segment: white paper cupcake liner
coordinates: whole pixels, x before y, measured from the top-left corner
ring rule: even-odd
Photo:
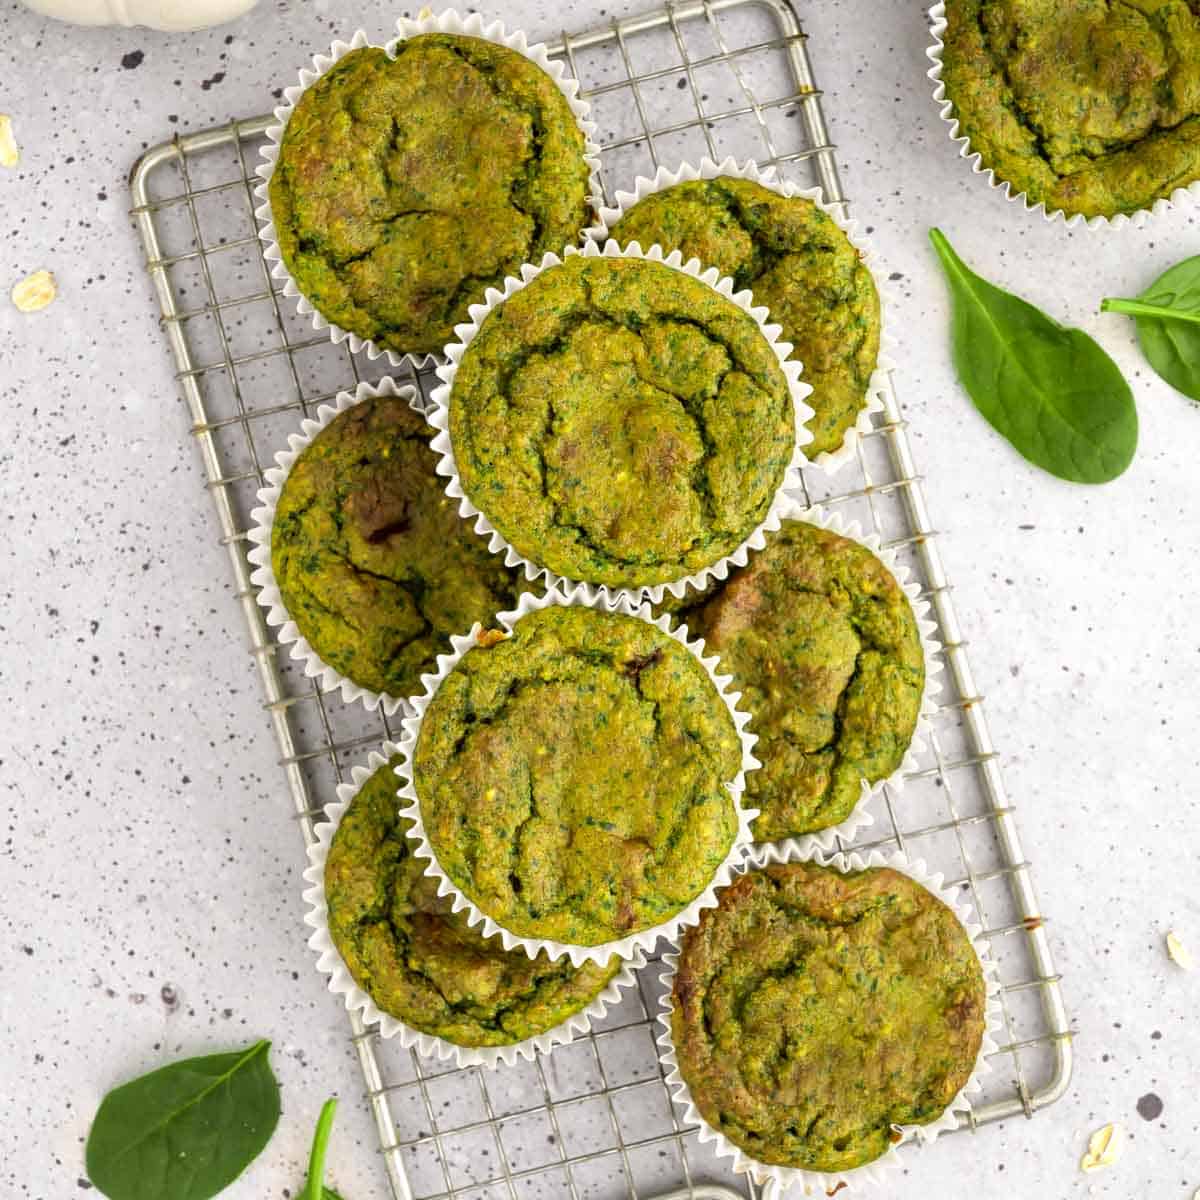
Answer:
[[[836,825],[804,835],[777,840],[778,853],[808,854],[816,851],[833,852],[840,841],[843,845],[852,842],[865,830],[874,824],[874,818],[867,808],[868,801],[887,788],[902,793],[908,775],[920,769],[920,756],[926,751],[934,720],[939,710],[939,696],[942,690],[942,649],[937,637],[937,625],[930,617],[931,605],[920,597],[920,587],[893,550],[884,548],[878,535],[864,533],[856,522],[846,522],[838,513],[815,506],[807,508],[794,499],[782,513],[782,519],[803,521],[857,542],[872,552],[889,570],[908,599],[918,631],[923,655],[925,676],[921,702],[913,734],[900,764],[891,774],[873,784],[862,779],[860,800],[848,817]]]
[[[329,850],[342,818],[365,782],[400,750],[394,743],[384,742],[381,752],[372,751],[365,766],[352,767],[351,782],[338,785],[336,801],[325,809],[328,820],[316,826],[317,841],[308,847],[309,864],[303,877],[311,886],[303,892],[308,909],[303,920],[314,930],[307,943],[317,952],[317,969],[327,977],[328,990],[342,997],[347,1011],[359,1013],[366,1024],[378,1026],[382,1038],[398,1037],[402,1046],[444,1060],[451,1060],[459,1067],[511,1065],[521,1058],[532,1060],[536,1054],[567,1043],[605,1015],[608,1009],[619,1003],[623,991],[636,983],[635,973],[646,963],[639,951],[624,962],[619,971],[590,1004],[551,1029],[522,1041],[494,1047],[464,1046],[418,1030],[378,1008],[369,995],[356,984],[330,935],[324,881],[325,867]]]
[[[303,92],[349,52],[375,45],[360,28],[349,41],[335,40],[327,54],[314,55],[311,66],[299,70],[300,85],[284,89],[283,103],[274,109],[275,123],[266,132],[268,139],[261,148],[262,161],[255,170],[261,181],[253,189],[260,204],[255,210],[265,257],[271,265],[271,275],[284,281],[283,294],[296,300],[298,312],[311,317],[313,330],[327,330],[334,345],[348,340],[353,353],[364,351],[371,361],[383,355],[394,369],[408,363],[418,370],[437,359],[429,353],[403,353],[381,347],[328,321],[307,299],[284,264],[270,207],[269,183],[276,164],[287,123]],[[396,20],[397,36],[382,46],[391,56],[397,43],[422,34],[437,33],[478,38],[506,47],[531,60],[552,79],[566,99],[585,138],[585,160],[589,167],[589,202],[595,214],[604,200],[600,179],[600,153],[588,104],[579,98],[579,82],[568,76],[562,63],[550,58],[544,43],[529,44],[523,31],[508,31],[502,21],[486,22],[478,12],[464,16],[452,8],[434,15],[425,10],[415,20],[402,16]],[[585,228],[579,236],[583,241],[591,229]]]
[[[942,1133],[959,1127],[961,1116],[971,1109],[971,1098],[982,1092],[982,1079],[993,1069],[988,1058],[999,1050],[996,1035],[1001,1025],[1000,984],[995,963],[972,911],[959,895],[944,888],[942,873],[930,873],[922,860],[911,860],[901,853],[840,854],[824,855],[813,846],[805,852],[794,846],[768,844],[753,848],[738,874],[777,863],[812,861],[844,872],[885,866],[909,876],[947,905],[961,923],[981,963],[986,992],[985,1029],[973,1072],[939,1118],[925,1125],[894,1125],[898,1140],[883,1156],[865,1165],[842,1172],[830,1174],[760,1163],[707,1123],[701,1115],[678,1068],[671,1031],[674,979],[680,955],[677,951],[662,956],[669,970],[664,974],[659,1023],[664,1027],[657,1039],[667,1084],[676,1103],[684,1109],[684,1122],[697,1128],[700,1142],[711,1143],[717,1156],[731,1158],[735,1172],[750,1174],[761,1187],[773,1186],[775,1195],[794,1186],[803,1194],[831,1195],[838,1186],[878,1185],[903,1163],[899,1148],[914,1140],[930,1144]]]
[[[247,557],[253,568],[250,578],[269,625],[277,627],[276,638],[281,645],[290,647],[290,658],[303,663],[305,676],[317,680],[322,691],[339,690],[345,703],[362,701],[371,712],[381,707],[389,717],[407,704],[406,698],[376,692],[357,684],[324,662],[304,637],[287,610],[272,567],[271,554],[272,527],[283,486],[296,460],[322,430],[340,414],[365,400],[387,395],[406,399],[416,412],[421,412],[418,393],[414,387],[397,385],[391,377],[385,377],[376,384],[360,383],[354,392],[339,392],[333,405],[320,405],[316,419],[306,418],[301,422],[301,432],[289,435],[288,448],[275,454],[276,466],[263,472],[267,484],[256,494],[260,504],[251,513],[252,527],[246,533],[251,544]]]
[[[702,910],[716,905],[716,890],[728,883],[745,854],[750,841],[750,826],[758,810],[743,806],[744,775],[760,765],[752,752],[757,737],[747,731],[748,714],[736,707],[741,695],[728,689],[732,678],[717,673],[717,657],[703,657],[704,641],[688,638],[684,629],[670,630],[668,616],[655,618],[648,604],[637,604],[629,597],[578,586],[565,593],[553,589],[540,596],[524,592],[515,610],[497,615],[496,625],[509,632],[520,619],[534,611],[554,606],[586,606],[602,612],[620,613],[644,620],[683,646],[702,664],[733,718],[742,749],[741,766],[735,778],[725,784],[738,811],[738,828],[728,852],[704,891],[669,920],[623,938],[591,946],[568,944],[549,939],[521,937],[506,929],[477,907],[445,873],[427,836],[414,783],[412,761],[424,714],[445,678],[468,651],[475,647],[482,627],[478,624],[465,636],[452,637],[453,653],[438,657],[438,672],[422,677],[427,687],[423,695],[412,698],[413,715],[403,717],[399,749],[404,761],[395,769],[400,781],[401,815],[413,822],[412,836],[418,841],[417,855],[430,860],[429,872],[438,878],[439,894],[450,897],[453,911],[466,913],[469,925],[481,925],[484,936],[499,935],[505,949],[522,948],[531,958],[544,951],[552,958],[567,958],[577,967],[586,962],[604,963],[614,954],[629,959],[640,951],[651,951],[660,937],[670,939],[684,927],[696,923]]]
[[[779,509],[785,499],[785,489],[800,486],[800,471],[807,461],[802,448],[813,438],[805,424],[814,413],[804,400],[813,390],[800,379],[801,365],[790,357],[791,345],[780,340],[780,326],[769,323],[767,309],[754,306],[749,291],[734,292],[732,280],[720,277],[715,268],[703,269],[697,258],[684,263],[678,250],[665,255],[658,245],[644,252],[636,243],[622,249],[611,238],[602,247],[589,239],[582,248],[568,247],[564,255],[582,254],[587,257],[634,258],[653,261],[699,280],[752,317],[779,360],[793,401],[796,437],[793,455],[765,518],[733,552],[695,573],[667,583],[634,588],[612,587],[566,578],[520,555],[464,493],[449,432],[449,406],[458,364],[492,310],[523,289],[543,271],[562,264],[563,256],[547,253],[539,263],[522,265],[520,278],[507,277],[503,291],[488,287],[484,303],[470,306],[471,321],[455,327],[459,340],[445,349],[448,361],[436,368],[442,384],[432,392],[428,422],[440,431],[431,444],[440,456],[437,472],[447,478],[446,494],[459,501],[459,513],[466,519],[474,518],[474,526],[495,553],[502,553],[509,567],[523,566],[531,583],[541,575],[552,588],[582,583],[606,594],[646,597],[658,604],[666,591],[681,597],[689,586],[700,588],[711,578],[726,579],[732,567],[745,565],[749,551],[765,545],[765,533],[779,528]]]
[[[938,103],[941,117],[948,127],[951,140],[960,147],[960,157],[969,160],[974,174],[984,176],[990,186],[1000,189],[1008,200],[1021,203],[1026,211],[1038,213],[1049,222],[1062,221],[1068,229],[1083,223],[1088,229],[1119,228],[1129,225],[1141,229],[1152,215],[1157,217],[1170,211],[1180,204],[1200,202],[1200,180],[1175,189],[1169,198],[1160,198],[1151,205],[1131,213],[1119,213],[1111,217],[1097,215],[1086,219],[1082,213],[1068,214],[1063,209],[1049,209],[1045,202],[1033,203],[1024,191],[1018,191],[1013,184],[999,177],[994,169],[984,165],[981,152],[972,150],[969,137],[960,133],[960,122],[954,114],[954,103],[948,98],[942,77],[944,42],[943,36],[947,29],[946,6],[943,0],[928,10],[933,42],[926,52],[933,65],[926,75],[934,84],[933,99]]]
[[[867,238],[859,232],[858,222],[844,217],[834,208],[826,205],[821,188],[805,188],[779,179],[774,168],[760,169],[752,159],[740,164],[733,156],[718,163],[705,156],[697,165],[686,163],[672,171],[660,166],[653,177],[637,176],[631,191],[617,190],[614,205],[601,207],[597,240],[606,240],[614,226],[633,206],[646,197],[678,184],[727,176],[751,181],[789,198],[800,198],[810,201],[834,221],[857,251],[873,278],[880,301],[880,343],[875,368],[868,382],[862,408],[837,449],[812,456],[812,464],[831,475],[855,458],[858,440],[873,429],[872,415],[885,409],[880,394],[886,388],[889,373],[894,369],[897,343],[891,331],[889,316],[894,310],[894,298],[875,251]]]

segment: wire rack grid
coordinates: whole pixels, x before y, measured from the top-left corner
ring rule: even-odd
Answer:
[[[253,220],[254,167],[270,117],[259,117],[172,139],[146,152],[131,172],[134,219],[145,246],[149,272],[236,584],[297,820],[306,840],[351,765],[398,731],[386,718],[317,691],[267,628],[250,587],[245,530],[264,471],[301,418],[383,368],[314,333],[269,276]],[[652,960],[627,998],[589,1034],[537,1061],[490,1072],[458,1071],[381,1040],[352,1014],[350,1025],[394,1200],[467,1196],[475,1200],[545,1196],[726,1200],[758,1193],[678,1126],[653,1047],[661,967]],[[911,567],[936,615],[947,667],[945,689],[927,759],[898,795],[886,790],[873,804],[876,822],[853,848],[902,848],[967,892],[992,943],[1002,979],[1003,1030],[984,1094],[963,1127],[1036,1111],[1063,1095],[1071,1072],[1070,1029],[1033,885],[971,670],[894,388],[889,381],[874,430],[860,442],[857,463],[832,478],[806,472],[803,499],[838,509],[881,537]],[[753,157],[808,187],[819,183],[829,203],[846,206],[800,21],[788,0],[691,0],[578,34],[562,35],[550,52],[566,60],[600,127],[605,193],[656,167],[709,156]],[[404,372],[426,398],[437,381],[430,371]]]

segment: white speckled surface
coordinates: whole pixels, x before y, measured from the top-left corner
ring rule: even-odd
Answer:
[[[382,34],[393,10],[376,2],[265,0],[251,16],[220,30],[187,36],[66,28],[0,0],[0,111],[11,113],[24,158],[16,171],[1,171],[0,504],[0,678],[10,714],[0,734],[0,782],[8,811],[0,852],[0,1193],[8,1200],[60,1200],[84,1193],[82,1146],[95,1105],[110,1085],[173,1056],[271,1036],[285,1114],[269,1150],[227,1194],[232,1200],[295,1195],[319,1102],[332,1091],[344,1096],[331,1173],[346,1200],[384,1200],[384,1185],[342,1018],[311,964],[301,928],[301,854],[227,570],[126,211],[125,175],[140,150],[169,134],[264,110],[310,52],[359,23]],[[1047,225],[1020,212],[963,169],[928,96],[925,21],[918,3],[800,0],[849,194],[893,273],[906,352],[898,383],[968,636],[1079,1032],[1076,1076],[1064,1101],[1036,1117],[941,1141],[888,1189],[888,1196],[1190,1198],[1200,1183],[1200,973],[1186,975],[1166,961],[1162,936],[1173,927],[1200,953],[1197,816],[1198,508],[1200,409],[1158,382],[1141,362],[1128,323],[1096,313],[1103,294],[1134,294],[1175,259],[1200,251],[1197,216],[1186,212],[1113,237]],[[1128,372],[1140,404],[1141,448],[1129,473],[1098,491],[1061,484],[1025,464],[982,422],[953,381],[948,358],[946,297],[925,232],[935,219],[975,267],[1100,338]],[[1114,1119],[1132,1134],[1118,1166],[1088,1177],[1077,1170],[1088,1130]],[[10,284],[41,266],[57,273],[61,296],[45,313],[22,317],[6,303]],[[544,0],[511,0],[497,13],[542,37],[563,14]],[[573,25],[644,7],[575,7]],[[1163,1108],[1146,1120],[1137,1103],[1152,1092]]]

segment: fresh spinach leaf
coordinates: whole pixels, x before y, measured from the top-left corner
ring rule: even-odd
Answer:
[[[1134,317],[1142,351],[1156,373],[1178,391],[1200,403],[1200,255],[1183,260],[1167,270],[1137,299],[1108,298],[1102,301],[1102,311],[1123,313]]]
[[[1119,476],[1130,464],[1137,445],[1137,416],[1131,390],[1113,360],[1083,331],[1065,327],[1032,305],[986,281],[967,268],[941,232],[934,228],[929,234],[945,270],[953,297],[952,350],[957,374],[978,410],[1024,457],[1058,477],[1075,482],[1102,483]]]
[[[311,1149],[307,1183],[297,1200],[341,1200],[337,1193],[324,1186],[324,1173],[326,1153],[337,1105],[337,1098],[330,1098],[324,1105],[318,1119]]]
[[[269,1041],[262,1040],[242,1050],[175,1062],[116,1088],[104,1098],[93,1121],[86,1147],[87,1173],[94,1186],[111,1200],[209,1200],[235,1180],[266,1146],[276,1126],[280,1111],[279,1087],[268,1062]]]

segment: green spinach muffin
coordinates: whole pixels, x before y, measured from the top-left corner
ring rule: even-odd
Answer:
[[[942,79],[962,134],[999,178],[1051,211],[1106,217],[1140,210],[1200,177],[1200,7],[1195,0],[1057,0],[947,0]]]
[[[775,351],[753,318],[699,279],[653,261],[574,255],[546,270],[490,312],[463,355],[449,394],[449,430],[464,492],[520,555],[569,579],[630,588],[671,582],[704,569],[735,550],[764,518],[793,458],[797,434],[793,398]]]
[[[568,101],[553,79],[524,55],[480,38],[436,33],[397,42],[394,59],[378,46],[350,51],[302,94],[287,124],[269,186],[270,208],[283,261],[302,293],[327,320],[382,347],[402,352],[438,352],[453,339],[453,326],[468,319],[468,306],[524,263],[577,241],[592,217],[584,136]]]
[[[408,834],[409,822],[398,817],[396,768],[399,756],[367,778],[343,815],[327,854],[324,878],[330,936],[353,978],[381,1010],[424,1033],[464,1046],[505,1046],[546,1032],[589,1005],[617,974],[621,964],[615,955],[605,967],[589,963],[578,969],[543,954],[532,960],[523,951],[505,952],[497,938],[487,939],[469,927],[464,915],[452,913],[449,899],[437,895],[437,879],[425,873],[427,862],[414,856],[417,844]]]
[[[731,673],[759,740],[754,753],[764,765],[747,777],[746,803],[762,811],[752,827],[756,841],[808,834],[837,824],[847,817],[861,798],[861,781],[877,782],[897,770],[912,739],[926,679],[919,629],[906,594],[885,564],[860,543],[801,520],[785,520],[761,551],[752,552],[747,565],[681,614],[691,636],[705,640],[706,651],[719,654],[722,670]]]
[[[807,425],[815,438],[805,449],[809,457],[837,450],[865,405],[868,384],[878,359],[881,323],[879,298],[873,279],[859,252],[832,218],[808,198],[788,198],[752,180],[724,176],[709,180],[685,181],[646,196],[629,209],[609,232],[623,245],[636,240],[645,248],[657,244],[713,267],[732,279],[738,289],[751,289],[756,304],[765,305],[803,366],[804,380],[814,388],[807,401],[816,412]]]
[[[517,936],[592,947],[623,938],[672,919],[707,887],[736,841],[738,808],[727,786],[741,771],[741,745],[730,709],[700,662],[681,645],[644,620],[580,606],[553,606],[531,612],[515,623],[511,635],[485,634],[448,674],[424,714],[413,755],[413,781],[427,835],[443,871],[482,912]]]
[[[450,651],[450,636],[515,605],[524,583],[460,517],[435,470],[436,456],[428,444],[433,432],[403,398],[387,395],[360,402],[335,417],[298,456],[282,487],[271,531],[271,564],[286,610],[318,657],[361,687],[402,698],[420,691],[420,674],[436,670],[436,655]]]
[[[721,893],[718,908],[706,910],[683,940],[673,991],[672,1034],[679,1070],[703,1119],[758,1162],[825,1173],[847,1171],[881,1157],[893,1142],[893,1124],[926,1124],[938,1118],[966,1083],[977,1062],[984,1032],[986,992],[981,965],[964,929],[948,906],[907,876],[889,868],[842,872],[810,863],[796,863],[745,873]]]

